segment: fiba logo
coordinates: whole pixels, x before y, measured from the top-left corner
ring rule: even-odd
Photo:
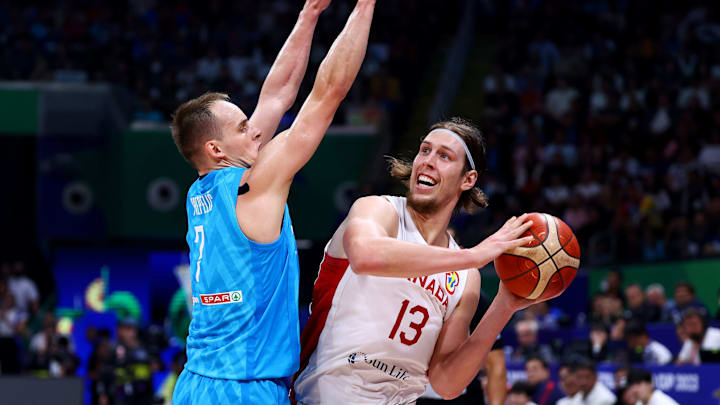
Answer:
[[[453,271],[454,272],[447,272],[446,275],[446,289],[450,295],[454,294],[456,288],[459,283],[459,278],[458,273]]]

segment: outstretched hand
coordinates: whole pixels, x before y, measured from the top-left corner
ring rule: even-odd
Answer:
[[[317,12],[320,13],[326,9],[329,5],[331,2],[331,0],[307,0],[305,6],[305,7]]]
[[[512,217],[497,231],[472,249],[480,251],[488,258],[492,261],[504,252],[529,243],[533,240],[533,236],[519,237],[532,226],[533,222],[527,220],[528,214],[524,214],[519,217]]]

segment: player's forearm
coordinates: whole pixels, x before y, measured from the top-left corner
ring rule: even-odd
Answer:
[[[252,123],[262,128],[263,144],[270,140],[274,134],[284,113],[291,108],[295,100],[307,67],[313,36],[321,10],[311,7],[307,4],[301,12],[295,26],[278,55],[263,85],[256,110],[262,121]]]
[[[275,138],[283,153],[277,157],[281,161],[273,168],[275,176],[287,185],[299,169],[310,159],[322,140],[341,102],[347,94],[358,73],[365,55],[374,8],[375,0],[359,0],[345,27],[336,40],[320,66],[313,88],[308,98],[301,108],[297,118],[285,137]]]
[[[488,359],[494,356],[498,356],[497,360],[492,362],[492,366],[487,366],[487,376],[488,380],[487,387],[487,394],[489,405],[503,405],[505,402],[507,391],[507,372],[504,359],[504,352],[500,349],[492,350],[488,355]]]
[[[359,0],[343,30],[335,41],[321,65],[312,91],[311,96],[338,105],[345,98],[357,75],[365,56],[371,24],[374,12],[375,0]]]
[[[389,237],[348,237],[344,242],[344,247],[352,268],[356,273],[376,276],[395,277],[415,277],[471,268],[475,268],[476,261],[471,251],[464,249],[460,250],[423,245]]]
[[[468,339],[464,342],[454,351],[430,368],[428,374],[431,384],[436,392],[445,398],[453,398],[461,394],[463,390],[475,377],[484,363],[486,357],[500,332],[514,313],[514,309],[494,299],[487,312]]]

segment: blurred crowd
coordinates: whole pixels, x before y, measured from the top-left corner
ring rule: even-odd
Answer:
[[[117,85],[134,99],[134,119],[167,123],[173,110],[182,102],[210,90],[228,92],[234,101],[247,111],[253,111],[262,82],[297,19],[303,2],[290,0],[256,1],[251,0],[195,2],[182,1],[160,2],[145,0],[114,2],[64,0],[47,4],[0,3],[0,56],[11,63],[0,64],[0,80],[21,80],[67,82],[109,82]],[[460,4],[449,4],[430,13],[419,12],[416,2],[389,0],[377,9],[366,60],[357,82],[337,119],[338,123],[376,124],[385,112],[391,111],[410,85],[411,66],[420,62],[425,50],[444,36],[432,32],[454,33],[449,17],[457,15]],[[315,34],[305,84],[299,96],[307,93],[320,63],[354,7],[354,0],[335,0],[320,18]],[[289,114],[286,124],[293,119]]]
[[[457,219],[455,226],[464,245],[496,230],[506,218],[518,212],[543,211],[559,216],[573,228],[582,246],[584,265],[720,255],[720,15],[716,6],[693,1],[514,1],[482,1],[486,26],[498,38],[491,75],[484,77],[483,127],[487,133],[489,170],[483,184],[491,200],[488,214]],[[252,112],[263,79],[298,16],[300,1],[262,1],[156,2],[148,0],[109,2],[67,0],[45,4],[0,3],[0,56],[0,80],[115,83],[132,98],[134,119],[165,122],[179,102],[211,89],[228,92],[240,106]],[[696,298],[693,284],[677,283],[670,298],[661,284],[623,284],[622,273],[613,270],[577,320],[545,302],[518,314],[509,328],[516,340],[504,350],[509,363],[524,363],[528,378],[513,385],[508,398],[509,404],[590,404],[647,402],[656,392],[647,371],[627,366],[692,365],[720,361],[720,330],[712,325],[720,316],[712,313]],[[169,361],[159,355],[169,345],[161,327],[140,327],[135,319],[122,317],[114,329],[85,330],[93,349],[87,364],[81,364],[71,334],[59,323],[49,298],[41,296],[22,259],[3,262],[0,277],[0,373],[55,377],[76,375],[82,366],[87,370],[94,404],[140,404],[166,401],[184,361],[182,350]],[[373,124],[409,104],[422,70],[413,67],[427,62],[427,50],[454,31],[461,2],[450,2],[422,13],[420,1],[386,0],[377,11],[366,62],[337,123]],[[312,77],[354,4],[352,0],[335,0],[318,24],[307,77]],[[614,393],[597,380],[596,364],[621,364],[616,373]],[[679,350],[652,336],[657,324],[673,327]],[[568,327],[587,334],[579,338],[550,342],[542,335]],[[550,366],[560,366],[558,381],[550,380]],[[158,384],[151,379],[160,370],[169,376]],[[312,82],[307,80],[300,92],[306,94]]]
[[[492,2],[493,20],[488,22],[499,35],[491,74],[483,79],[485,96],[482,126],[488,135],[489,171],[485,178],[493,219],[478,218],[458,230],[472,239],[479,220],[484,223],[487,234],[515,212],[549,212],[565,220],[574,230],[581,243],[584,264],[707,256],[720,254],[720,54],[720,16],[717,5],[708,2],[636,1],[596,1],[580,2],[519,0],[510,2]]]
[[[170,403],[175,380],[184,367],[185,355],[182,349],[173,351],[172,356],[164,360],[162,355],[170,345],[166,335],[160,326],[141,327],[134,317],[121,317],[113,328],[98,328],[91,326],[81,331],[93,347],[87,363],[82,365],[75,346],[72,321],[62,321],[56,314],[52,296],[42,297],[35,282],[26,273],[26,262],[22,260],[11,260],[0,263],[0,375],[24,375],[42,378],[69,377],[79,375],[82,368],[89,381],[92,404],[143,405]],[[163,378],[156,382],[153,377],[161,371]]]
[[[567,318],[560,309],[551,307],[547,302],[533,305],[517,315],[509,332],[515,336],[516,343],[505,347],[506,361],[510,364],[524,364],[527,380],[518,381],[510,392],[511,405],[535,403],[546,405],[562,404],[633,405],[640,401],[644,404],[655,394],[650,373],[641,367],[672,365],[697,365],[720,362],[720,322],[720,306],[714,316],[696,296],[694,286],[686,281],[675,284],[672,300],[667,298],[663,285],[651,284],[645,287],[634,283],[624,283],[621,271],[612,270],[601,283],[601,291],[592,297],[589,310],[577,320],[580,325],[590,322],[588,326],[579,326]],[[616,365],[614,386],[609,388],[597,379],[596,365]],[[558,366],[558,380],[550,380],[550,366]],[[564,335],[552,334],[563,328],[573,333]],[[672,351],[666,346],[678,346],[678,350]],[[674,334],[663,333],[673,329]],[[657,402],[664,405],[674,402]],[[717,301],[720,305],[720,289]]]

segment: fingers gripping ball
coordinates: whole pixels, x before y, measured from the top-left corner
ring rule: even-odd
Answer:
[[[530,213],[528,219],[534,223],[521,237],[533,236],[534,240],[527,244],[503,253],[494,262],[496,271],[501,280],[510,291],[519,296],[530,299],[548,299],[560,295],[569,285],[575,277],[580,263],[580,250],[578,242],[570,227],[561,220],[549,214],[537,213]]]

